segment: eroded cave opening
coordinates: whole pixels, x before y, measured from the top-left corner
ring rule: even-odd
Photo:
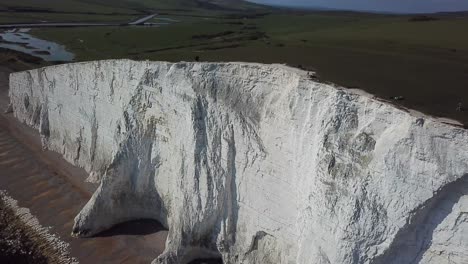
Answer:
[[[223,261],[220,253],[218,252],[214,252],[210,250],[202,248],[196,248],[194,247],[190,249],[189,248],[188,252],[182,261],[183,264],[223,264]]]
[[[215,258],[209,259],[210,258],[206,259],[197,259],[190,262],[188,263],[191,264],[223,264],[223,262],[221,258]]]
[[[149,235],[161,232],[167,233],[168,230],[164,228],[162,224],[156,220],[152,219],[139,219],[125,222],[115,225],[111,228],[94,235],[94,237],[106,237],[120,235],[138,235],[142,236]],[[163,242],[165,243],[166,238]],[[163,235],[166,237],[166,234]]]
[[[146,219],[139,219],[123,222],[115,225],[108,229],[98,233],[91,237],[97,238],[117,236],[133,236],[150,237],[156,241],[159,245],[157,248],[158,253],[154,256],[157,257],[163,253],[167,239],[168,231],[160,222],[154,219],[144,218]],[[192,248],[184,259],[182,264],[222,264],[224,263],[220,255],[211,251],[200,248]]]

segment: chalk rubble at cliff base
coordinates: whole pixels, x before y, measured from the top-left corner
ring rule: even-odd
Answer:
[[[63,241],[56,235],[50,232],[50,228],[41,226],[37,218],[31,214],[30,210],[26,208],[18,206],[18,202],[9,196],[6,191],[0,190],[0,206],[2,211],[3,217],[2,221],[8,221],[1,224],[9,227],[2,231],[2,237],[0,238],[3,242],[2,246],[7,248],[1,248],[2,258],[3,263],[12,263],[16,260],[22,263],[29,261],[44,263],[69,264],[78,264],[77,260],[70,256],[69,251],[69,244]]]
[[[154,263],[186,263],[196,257],[219,256],[228,263],[468,263],[468,131],[442,123],[430,117],[413,116],[408,112],[354,91],[316,82],[308,78],[307,72],[283,66],[242,63],[180,63],[109,60],[55,66],[11,74],[10,86],[11,105],[16,118],[40,131],[44,148],[61,153],[65,159],[89,172],[89,181],[99,182],[100,186],[76,218],[73,233],[78,236],[91,236],[118,223],[134,219],[148,218],[160,221],[169,231],[166,250]]]

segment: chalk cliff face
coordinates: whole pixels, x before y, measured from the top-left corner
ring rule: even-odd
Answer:
[[[73,233],[79,236],[90,236],[123,221],[142,218],[157,219],[169,229],[166,251],[153,263],[186,263],[195,257],[220,256],[228,263],[468,263],[468,131],[441,123],[429,117],[416,117],[403,110],[361,94],[310,80],[305,72],[282,66],[239,63],[176,63],[115,60],[64,65],[11,74],[10,95],[14,116],[40,131],[45,148],[59,152],[70,162],[86,169],[90,174],[89,180],[101,183],[98,190],[76,218]]]

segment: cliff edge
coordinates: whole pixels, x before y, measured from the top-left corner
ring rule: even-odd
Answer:
[[[76,218],[73,233],[78,236],[90,236],[124,221],[145,218],[156,219],[169,229],[166,251],[153,263],[186,263],[197,257],[219,256],[228,263],[468,263],[468,131],[442,123],[430,117],[417,116],[359,93],[310,80],[305,72],[284,66],[241,63],[178,63],[111,60],[55,66],[11,74],[9,96],[15,117],[40,131],[44,148],[61,153],[67,160],[89,172],[89,181],[99,182],[100,186]]]

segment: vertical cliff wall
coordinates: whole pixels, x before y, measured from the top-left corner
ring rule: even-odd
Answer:
[[[141,218],[156,218],[169,229],[166,251],[154,263],[184,263],[198,256],[221,256],[226,263],[468,263],[468,132],[427,117],[416,117],[395,107],[351,91],[315,82],[307,77],[307,73],[283,66],[240,63],[176,63],[115,60],[64,65],[11,74],[10,97],[14,116],[41,132],[44,147],[61,153],[68,161],[87,170],[91,181],[100,182],[99,188],[75,220],[74,235],[90,236],[121,222]]]

